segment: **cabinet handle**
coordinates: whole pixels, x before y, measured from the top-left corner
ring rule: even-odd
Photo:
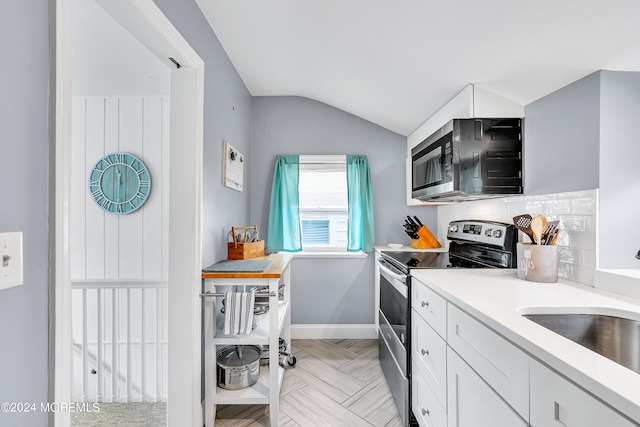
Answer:
[[[424,309],[424,307],[429,307],[429,302],[427,301],[423,301],[422,300],[421,305]]]
[[[421,349],[421,352],[423,356],[428,355],[429,355],[429,351],[424,349]]]
[[[421,408],[422,415],[425,416],[425,415],[427,416],[431,415],[430,414],[429,410],[425,410],[424,407],[422,410]]]

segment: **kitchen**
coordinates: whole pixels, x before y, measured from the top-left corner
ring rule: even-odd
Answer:
[[[376,213],[376,243],[401,242],[407,237],[394,225],[407,214],[418,215],[432,231],[439,228],[439,216],[433,207],[407,207],[404,186],[406,138],[319,102],[297,97],[261,97],[251,98],[220,45],[215,42],[213,48],[200,48],[199,52],[210,66],[209,88],[220,97],[207,98],[207,120],[205,126],[205,167],[203,247],[202,264],[223,257],[226,249],[223,234],[230,225],[257,223],[265,229],[265,188],[272,166],[257,159],[292,150],[316,155],[320,146],[327,153],[344,152],[345,141],[356,141],[349,151],[366,153],[370,158],[377,201],[385,200],[385,208]],[[17,212],[6,212],[6,231],[21,228],[25,230],[27,285],[3,296],[4,323],[17,322],[25,325],[24,334],[35,339],[23,337],[16,332],[5,336],[5,342],[13,342],[36,359],[31,364],[21,359],[22,351],[9,351],[3,355],[3,366],[14,366],[15,377],[11,376],[3,399],[46,400],[49,373],[47,366],[47,266],[53,263],[41,242],[47,241],[51,230],[46,224],[46,211],[25,210],[27,205],[46,205],[49,195],[46,191],[48,179],[47,133],[46,90],[40,86],[35,96],[21,106],[30,109],[34,106],[37,137],[27,136],[29,143],[22,147],[14,147],[22,161],[15,164],[33,172],[33,177],[43,188],[36,193],[27,195],[26,188],[17,187],[17,194],[11,192],[6,196],[16,201]],[[550,140],[539,136],[537,144],[547,144],[542,150],[525,153],[526,187],[539,195],[583,189],[600,188],[601,215],[610,218],[600,227],[611,227],[630,222],[630,218],[614,219],[621,215],[633,215],[637,209],[620,209],[620,204],[605,201],[622,199],[633,193],[633,185],[638,179],[619,175],[634,172],[633,157],[628,150],[632,148],[625,139],[613,136],[604,146],[598,146],[600,127],[592,115],[565,116],[574,109],[596,107],[599,102],[594,98],[597,85],[588,79],[569,88],[578,97],[572,102],[548,98],[546,108],[561,111],[573,130],[582,133],[571,144],[564,134]],[[373,306],[374,297],[370,287],[374,277],[373,258],[341,259],[329,261],[298,259],[293,272],[301,297],[292,314],[300,325],[344,325],[351,333],[373,323],[373,312],[362,306]],[[26,77],[10,74],[10,82],[22,82],[27,93],[32,81],[47,82],[47,5],[33,1],[15,21],[39,29],[39,41],[31,47],[41,54],[25,62],[36,61]],[[223,139],[230,141],[247,155],[251,170],[251,188],[242,193],[227,192],[219,185],[220,144]],[[196,5],[178,5],[173,2],[156,2],[194,45],[203,45],[198,30],[214,38]],[[549,89],[550,93],[602,67],[562,77],[563,83]],[[621,252],[615,242],[602,241],[604,255]],[[465,82],[441,96],[438,106],[443,104],[470,81]],[[340,273],[339,283],[328,281],[327,265]],[[602,233],[601,238],[617,240],[630,231]],[[331,310],[324,310],[320,307],[305,307],[305,300],[319,300]],[[615,260],[609,260],[601,268],[636,268],[632,266],[618,266]],[[34,386],[28,391],[19,378],[33,378]],[[3,170],[15,172],[14,161],[3,163]],[[526,117],[534,115],[536,106],[527,103]],[[638,239],[630,237],[622,242],[626,246],[635,246]],[[22,34],[13,21],[4,26]],[[30,6],[42,14],[26,13]],[[24,318],[28,311],[35,311],[34,317]],[[621,182],[632,187],[623,189],[617,187]],[[27,295],[27,288],[35,289],[35,295]],[[25,154],[30,150],[41,153],[35,156]],[[20,307],[19,314],[7,307]],[[611,127],[606,132],[614,132],[620,127]],[[220,69],[230,77],[222,79]],[[220,210],[217,206],[234,207]],[[549,151],[557,154],[549,159]],[[30,25],[36,18],[39,25]],[[624,149],[614,147],[624,143]]]

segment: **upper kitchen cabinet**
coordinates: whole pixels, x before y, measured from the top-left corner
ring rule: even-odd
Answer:
[[[547,194],[598,188],[599,161],[598,157],[599,135],[600,77],[598,72],[581,79],[525,106],[526,124],[524,131],[524,165],[525,191],[526,195]]]
[[[597,269],[640,269],[640,263],[634,256],[640,248],[640,229],[627,225],[634,224],[640,210],[640,205],[636,200],[640,190],[640,169],[637,165],[640,154],[640,146],[637,142],[640,128],[640,73],[601,70],[568,85],[530,104],[525,107],[526,124],[524,132],[524,164],[525,194],[530,195],[555,193],[599,188],[598,241]]]
[[[411,149],[431,135],[452,119],[503,117],[501,118],[513,117],[520,118],[524,116],[524,107],[499,95],[473,85],[468,85],[412,133],[407,138],[406,181],[407,206],[440,204],[444,202],[432,202],[426,203],[412,198],[411,193],[412,184],[411,161]]]

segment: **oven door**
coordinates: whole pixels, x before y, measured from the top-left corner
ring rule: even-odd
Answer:
[[[417,146],[412,151],[412,198],[427,198],[449,193],[455,190],[453,163],[453,133],[449,132],[435,141],[431,142],[429,138]]]
[[[381,332],[389,346],[403,372],[407,373],[406,366],[406,356],[408,348],[408,342],[409,290],[408,285],[409,277],[395,269],[381,258],[378,262],[380,274],[380,294],[379,323]]]

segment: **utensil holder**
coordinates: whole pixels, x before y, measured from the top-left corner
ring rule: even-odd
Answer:
[[[519,242],[517,245],[517,274],[518,278],[529,281],[547,283],[553,283],[558,281],[558,251],[556,245],[537,245],[525,242]]]

